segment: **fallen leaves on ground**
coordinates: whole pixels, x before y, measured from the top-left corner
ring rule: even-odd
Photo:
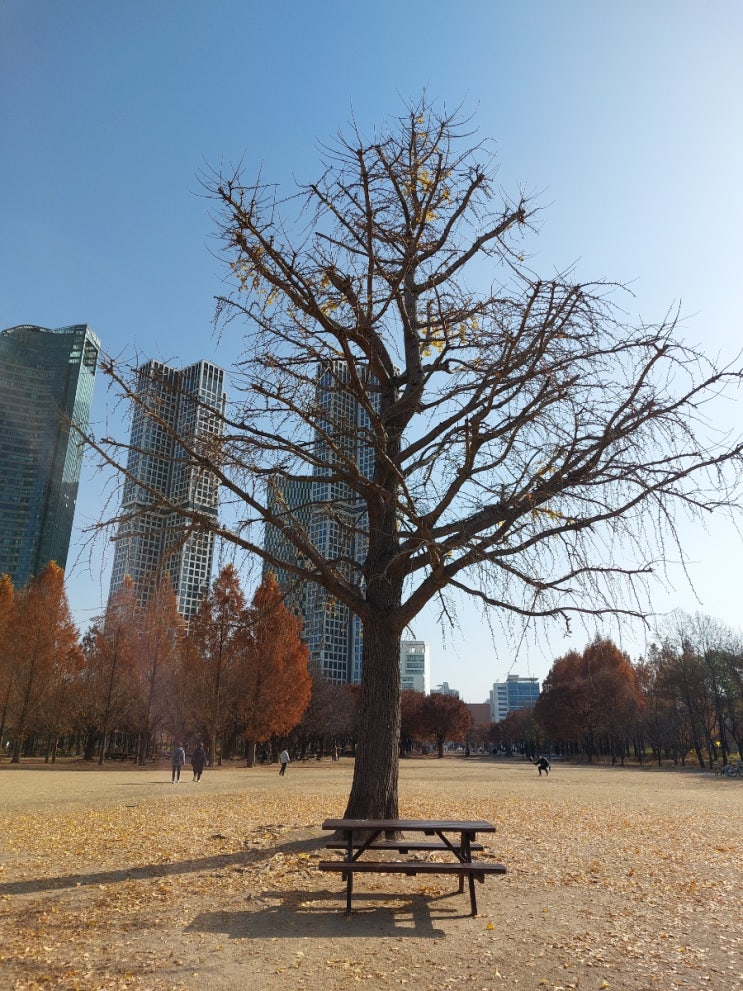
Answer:
[[[565,767],[539,785],[525,767],[428,761],[402,765],[401,816],[491,819],[498,827],[483,856],[505,862],[510,873],[478,885],[479,919],[468,918],[468,899],[450,881],[367,875],[355,885],[355,916],[345,920],[342,882],[316,870],[323,851],[322,819],[342,813],[350,782],[350,767],[295,768],[290,790],[274,773],[257,769],[221,788],[233,772],[224,769],[219,791],[180,792],[154,798],[139,794],[135,802],[16,813],[0,822],[0,967],[13,991],[225,991],[241,984],[267,991],[282,988],[333,991],[360,983],[375,991],[408,987],[417,991],[493,991],[511,987],[632,991],[743,988],[742,866],[739,852],[743,789],[722,789],[712,777]],[[0,773],[0,789],[10,778]]]

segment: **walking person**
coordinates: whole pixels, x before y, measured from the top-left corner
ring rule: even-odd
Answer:
[[[179,782],[180,780],[181,769],[185,763],[186,759],[185,751],[179,742],[176,742],[173,747],[171,762],[172,766],[172,776],[171,781],[172,783]]]
[[[280,776],[284,776],[287,766],[290,761],[290,757],[288,751],[284,748],[279,755],[280,766],[280,770],[279,772]]]
[[[207,763],[207,756],[205,750],[201,741],[200,740],[192,755],[191,762],[193,770],[193,780],[197,782],[200,781],[204,768]]]

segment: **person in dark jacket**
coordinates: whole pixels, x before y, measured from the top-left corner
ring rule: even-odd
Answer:
[[[207,762],[207,756],[205,750],[201,741],[200,741],[192,754],[191,763],[193,770],[193,781],[199,781]]]
[[[547,757],[542,755],[537,759],[534,762],[538,769],[540,777],[541,777],[543,770],[548,777],[551,768],[551,764]]]
[[[179,742],[176,742],[173,747],[171,762],[172,768],[172,782],[175,783],[180,781],[181,769],[185,762],[186,758],[184,749]]]

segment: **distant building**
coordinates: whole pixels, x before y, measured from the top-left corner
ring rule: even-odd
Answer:
[[[414,690],[425,694],[429,694],[430,678],[430,670],[429,647],[426,642],[413,640],[402,640],[400,647],[400,660],[401,686],[402,690]]]
[[[509,712],[533,706],[540,695],[539,680],[535,677],[521,677],[517,675],[508,675],[506,681],[494,683],[490,696],[491,722],[498,722],[505,718]]]
[[[490,706],[487,701],[482,703],[467,703],[467,707],[472,718],[473,727],[488,727],[491,722],[490,710]]]
[[[450,688],[448,682],[443,682],[442,684],[433,689],[433,693],[446,695],[458,698],[461,696],[458,690]]]
[[[149,361],[138,370],[137,393],[144,401],[143,407],[135,404],[127,468],[128,476],[123,485],[120,526],[116,537],[110,594],[118,591],[127,575],[133,580],[142,601],[146,601],[155,583],[166,573],[173,585],[180,614],[188,618],[195,613],[211,582],[214,536],[206,530],[190,531],[176,508],[194,510],[207,519],[216,521],[218,510],[218,483],[213,474],[196,468],[183,457],[177,436],[189,443],[207,442],[221,435],[225,402],[223,369],[207,361],[200,361],[183,369],[176,369],[157,361]],[[159,505],[161,496],[175,508],[171,512]],[[146,411],[154,408],[158,411],[157,420]]]
[[[70,428],[70,422],[81,431],[87,431],[100,344],[88,325],[76,325],[52,330],[33,325],[20,325],[0,332],[0,573],[7,573],[18,588],[53,560],[62,568],[66,567],[81,470],[83,446],[79,433]]]

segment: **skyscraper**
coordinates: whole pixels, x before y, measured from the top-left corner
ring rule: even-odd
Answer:
[[[193,466],[176,438],[181,438],[185,446],[207,444],[221,437],[225,404],[224,371],[206,360],[178,370],[153,359],[138,370],[137,394],[142,403],[135,403],[126,478],[122,489],[121,522],[116,538],[110,593],[118,591],[128,574],[145,602],[155,584],[166,574],[173,585],[181,615],[192,616],[211,583],[214,542],[213,533],[189,527],[177,509],[189,510],[216,521],[218,510],[218,483],[213,474]]]
[[[54,330],[23,324],[0,332],[0,573],[7,573],[18,588],[53,560],[62,568],[66,567],[82,462],[83,443],[77,430],[87,431],[100,343],[87,325],[75,325]]]
[[[373,470],[373,447],[369,442],[371,427],[368,413],[346,387],[349,368],[340,360],[319,366],[317,372],[316,400],[320,415],[313,443],[313,459],[318,466],[316,475],[300,480],[273,479],[269,490],[269,505],[276,515],[285,517],[289,526],[298,526],[324,558],[345,569],[350,583],[361,585],[360,563],[365,559],[367,544],[367,524],[364,506],[347,482],[339,478],[338,465],[353,466],[369,478]],[[280,568],[277,576],[280,586],[303,618],[303,637],[309,648],[311,657],[330,681],[356,684],[361,681],[363,642],[363,629],[359,617],[322,587],[309,582],[300,587]],[[286,561],[295,559],[296,551],[275,527],[268,526],[265,537],[265,548]],[[369,376],[369,395],[372,406],[375,401],[374,382]],[[360,366],[355,370],[363,382],[368,376],[367,368]],[[267,563],[264,570],[278,570]]]

